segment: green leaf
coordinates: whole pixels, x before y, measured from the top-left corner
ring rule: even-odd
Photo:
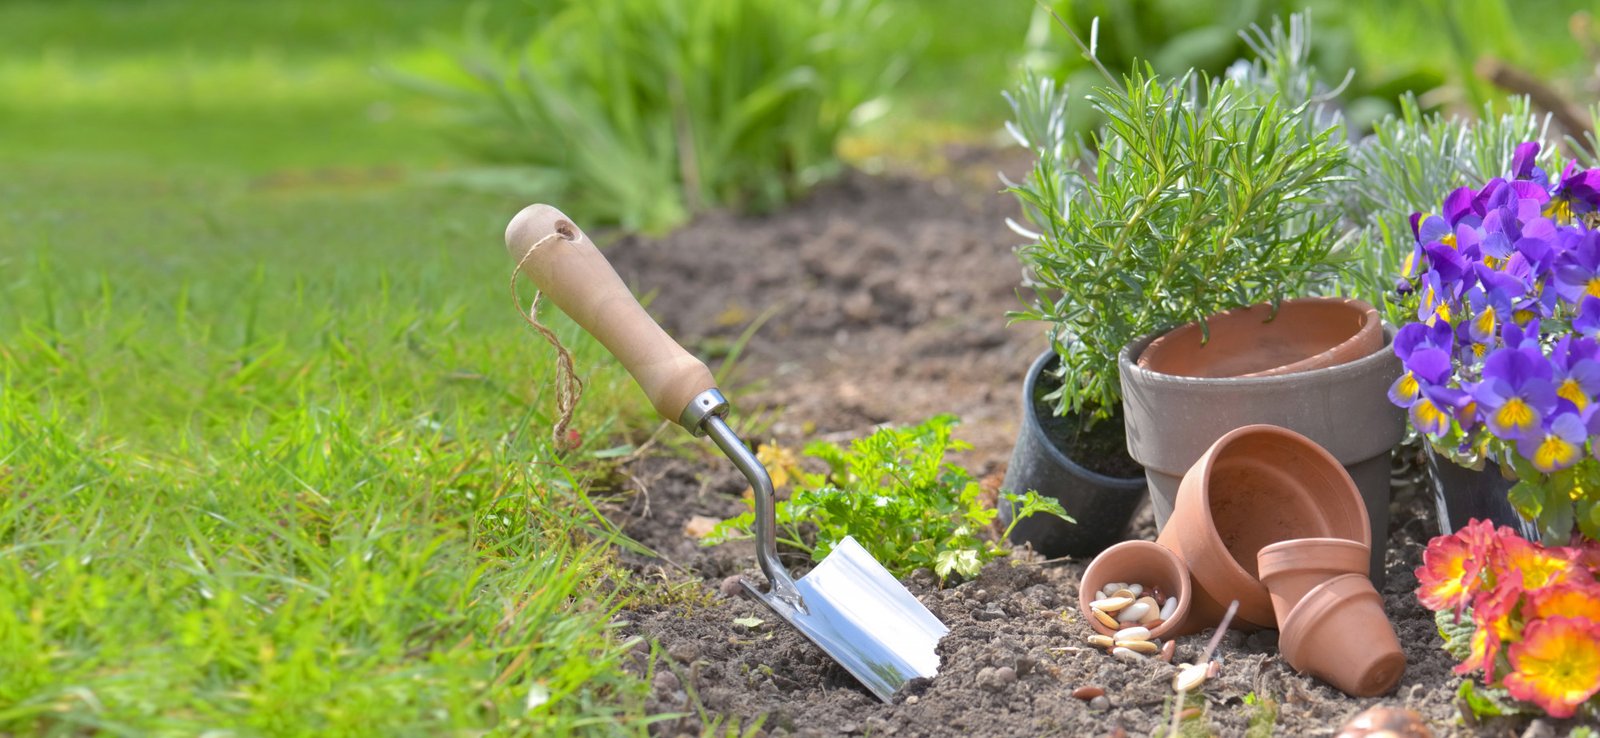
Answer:
[[[1519,706],[1518,702],[1503,688],[1483,686],[1472,680],[1464,680],[1458,690],[1458,696],[1469,710],[1479,718],[1517,715],[1528,711]]]
[[[1439,611],[1434,614],[1437,628],[1444,641],[1443,649],[1458,661],[1465,661],[1471,655],[1471,642],[1475,629],[1475,625],[1469,613],[1464,613],[1458,618],[1455,613],[1448,611]]]
[[[757,617],[739,617],[732,620],[734,624],[751,629],[755,629],[764,624],[764,620]]]

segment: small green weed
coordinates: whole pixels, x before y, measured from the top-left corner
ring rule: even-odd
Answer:
[[[1270,697],[1261,697],[1252,692],[1245,696],[1244,701],[1249,711],[1249,718],[1244,738],[1270,738],[1274,735],[1276,722],[1279,711],[1279,703]]]
[[[795,464],[775,464],[775,480],[793,477],[797,487],[788,500],[777,502],[776,515],[782,543],[807,552],[814,561],[821,561],[843,537],[852,536],[897,577],[922,567],[930,568],[941,579],[975,576],[985,563],[1005,553],[1006,547],[981,535],[998,513],[980,502],[980,488],[965,469],[945,461],[945,453],[971,447],[950,437],[958,418],[941,414],[913,427],[883,429],[850,443],[849,448],[823,441],[806,446],[805,454],[828,464],[825,474],[806,473]],[[1032,492],[1008,496],[1017,511],[1016,520],[1044,512],[1071,521],[1057,501]],[[755,513],[748,512],[719,524],[703,542],[707,545],[751,537]]]

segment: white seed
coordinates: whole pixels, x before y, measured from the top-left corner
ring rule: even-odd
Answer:
[[[1120,623],[1138,623],[1152,613],[1151,609],[1147,604],[1139,603],[1135,603],[1125,608],[1117,614],[1117,618]]]
[[[1134,626],[1117,631],[1114,635],[1115,640],[1151,640],[1151,633],[1149,629],[1139,626]]]
[[[1115,647],[1112,652],[1113,656],[1130,660],[1142,660],[1144,657],[1137,651],[1124,647]]]
[[[1176,597],[1169,597],[1160,610],[1160,617],[1164,620],[1169,620],[1176,611],[1178,603]]]
[[[1113,583],[1108,583],[1100,590],[1108,597],[1114,592],[1127,587],[1127,583],[1117,582],[1111,582]]]
[[[1088,637],[1087,642],[1095,646],[1105,648],[1112,648],[1114,645],[1114,639],[1109,636],[1096,634]]]
[[[1176,691],[1188,691],[1197,687],[1207,679],[1208,663],[1199,665],[1185,665],[1173,679],[1173,686]]]
[[[1133,603],[1133,599],[1126,597],[1113,597],[1111,598],[1097,600],[1090,603],[1091,607],[1106,613],[1113,613],[1119,611],[1124,608]]]
[[[1134,597],[1138,597],[1143,594],[1144,588],[1141,584],[1133,583],[1128,585],[1127,589],[1129,589]]]
[[[1113,598],[1126,598],[1131,601],[1135,599],[1135,596],[1131,590],[1125,587],[1114,591],[1111,596]]]
[[[1153,654],[1158,653],[1160,649],[1158,645],[1150,641],[1144,640],[1116,640],[1113,644],[1117,647],[1124,648],[1144,654]]]

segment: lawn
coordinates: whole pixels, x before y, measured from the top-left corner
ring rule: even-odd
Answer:
[[[369,70],[416,53],[425,31],[460,21],[452,3],[413,4],[399,17],[381,3],[204,6],[158,3],[11,3],[0,9],[5,52],[0,58],[0,245],[0,734],[338,735],[624,731],[641,719],[640,682],[618,670],[618,655],[632,647],[609,634],[612,612],[632,590],[611,571],[615,540],[588,497],[601,473],[585,447],[561,463],[548,443],[552,355],[514,314],[499,233],[523,200],[430,187],[429,173],[458,164],[424,104],[405,100]],[[590,384],[579,419],[596,446],[645,421],[640,395],[590,342],[558,320]]]

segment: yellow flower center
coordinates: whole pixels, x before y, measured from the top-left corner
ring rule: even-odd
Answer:
[[[1572,212],[1570,202],[1565,198],[1553,198],[1544,210],[1543,215],[1557,221],[1561,225],[1569,224],[1572,218]]]
[[[1401,379],[1398,389],[1398,393],[1402,398],[1409,399],[1415,398],[1418,392],[1418,383],[1413,374],[1408,371]]]
[[[1591,402],[1576,379],[1568,378],[1561,383],[1557,391],[1558,396],[1568,400],[1574,404],[1580,412]]]
[[[1518,325],[1525,325],[1535,315],[1532,311],[1524,309],[1525,310],[1519,310],[1514,312],[1513,317],[1515,321]]]
[[[1486,307],[1474,320],[1475,327],[1480,335],[1493,335],[1496,323],[1496,314],[1493,307]]]
[[[1439,239],[1441,243],[1452,248],[1456,248],[1457,242],[1456,237],[1452,232]]]
[[[1586,288],[1586,294],[1590,296],[1600,297],[1600,276],[1596,276],[1588,281]]]
[[[1504,427],[1514,429],[1524,429],[1532,427],[1534,419],[1534,412],[1521,397],[1513,397],[1500,407],[1494,415],[1498,424]]]
[[[1541,470],[1563,468],[1572,464],[1575,460],[1578,451],[1577,447],[1559,436],[1549,433],[1541,443],[1535,455],[1535,466]]]

